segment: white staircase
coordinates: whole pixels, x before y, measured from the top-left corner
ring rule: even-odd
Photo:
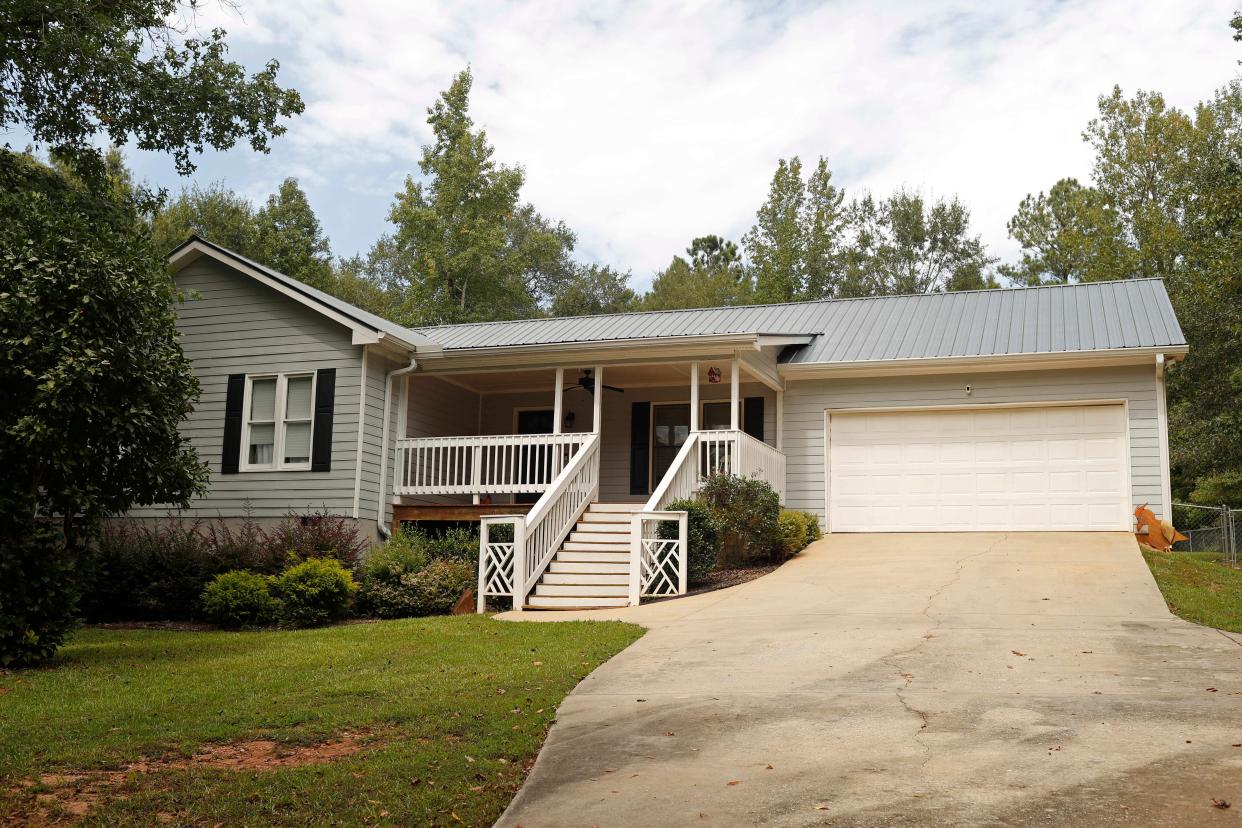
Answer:
[[[643,509],[643,504],[629,503],[594,503],[589,506],[553,558],[532,592],[527,597],[526,609],[572,609],[627,606],[628,602],[630,559],[631,515]]]

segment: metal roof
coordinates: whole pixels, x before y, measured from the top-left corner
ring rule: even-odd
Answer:
[[[724,334],[813,335],[810,344],[785,350],[780,361],[793,364],[828,363],[1068,352],[1185,345],[1185,339],[1161,279],[1137,279],[1083,284],[814,301],[780,304],[482,323],[421,328],[418,332],[440,343],[447,352],[463,352],[470,349]]]

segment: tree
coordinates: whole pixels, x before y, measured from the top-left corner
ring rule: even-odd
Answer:
[[[121,146],[132,138],[141,149],[172,153],[179,173],[194,171],[191,155],[209,146],[223,151],[245,138],[256,151],[267,152],[269,140],[287,129],[279,120],[301,113],[304,107],[297,92],[277,85],[278,61],[269,61],[262,70],[247,77],[243,67],[227,59],[226,32],[216,28],[205,38],[186,38],[177,30],[176,20],[194,16],[196,3],[177,0],[120,0],[104,4],[86,0],[10,0],[0,7],[0,42],[4,43],[3,70],[0,74],[0,130],[23,126],[36,141],[48,145],[53,154],[71,160],[81,175],[95,178],[103,172],[103,155],[94,141],[101,132],[113,146]]]
[[[635,310],[639,302],[638,296],[629,286],[630,273],[618,271],[608,266],[589,264],[577,267],[572,278],[561,286],[551,303],[550,312],[553,317],[594,315],[625,312]]]
[[[218,182],[204,188],[197,185],[189,186],[164,206],[156,208],[151,219],[153,243],[158,251],[168,254],[187,240],[192,234],[254,259],[261,252],[253,207],[246,199]]]
[[[928,205],[920,194],[903,189],[886,199],[877,202],[870,194],[852,201],[847,210],[852,236],[844,252],[844,270],[838,295],[845,296],[925,293],[997,287],[989,271],[995,259],[988,255],[980,237],[970,234],[970,212],[958,199],[940,200]]]
[[[1012,280],[1029,285],[1100,281],[1118,278],[1118,274],[1128,274],[1136,271],[1135,252],[1125,241],[1120,217],[1102,192],[1092,187],[1084,187],[1076,179],[1068,178],[1055,183],[1047,194],[1029,195],[1022,200],[1017,213],[1008,223],[1009,235],[1022,245],[1021,259],[1016,265],[1000,267],[1001,272]]]
[[[753,286],[748,272],[742,263],[735,244],[718,236],[711,235],[694,239],[686,252],[690,260],[676,255],[669,266],[655,277],[650,291],[642,298],[643,309],[652,310],[731,306],[749,304],[753,298]]]
[[[840,270],[840,246],[845,218],[842,209],[844,193],[831,183],[832,173],[822,156],[807,181],[803,181],[801,160],[796,156],[789,160],[781,159],[772,180],[767,200],[757,213],[755,224],[742,240],[754,272],[755,300],[759,302],[785,302],[808,298],[830,298],[837,295]]]
[[[296,179],[288,177],[256,212],[246,198],[219,183],[203,188],[196,185],[186,189],[164,206],[156,209],[151,219],[153,239],[158,251],[170,252],[192,235],[197,235],[314,287],[341,296],[340,274],[335,269],[329,240],[323,233],[321,225]]]
[[[145,503],[185,504],[205,487],[206,470],[177,426],[192,408],[199,386],[178,345],[175,318],[176,290],[161,255],[155,251],[135,200],[106,182],[95,189],[70,175],[46,167],[31,158],[0,149],[0,257],[0,384],[5,390],[0,401],[0,547],[6,551],[0,587],[0,664],[38,662],[54,653],[74,617],[73,563],[102,518]]]
[[[276,193],[269,196],[266,204],[257,211],[254,218],[256,245],[252,258],[276,270],[322,290],[333,291],[335,280],[330,243],[297,180],[293,178],[286,178]]]
[[[519,199],[525,175],[520,168],[496,164],[484,130],[476,130],[468,112],[472,76],[468,70],[461,72],[428,112],[435,141],[424,147],[419,166],[424,180],[407,179],[388,216],[396,231],[379,241],[369,258],[369,267],[383,279],[386,287],[401,297],[396,309],[397,322],[420,325],[518,318],[537,315],[549,285],[564,277],[568,251],[572,249],[573,237],[563,225],[549,223]]]

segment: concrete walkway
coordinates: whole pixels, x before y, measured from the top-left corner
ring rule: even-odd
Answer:
[[[527,783],[498,824],[506,826],[855,825],[1238,825],[1242,819],[1242,725],[1242,643],[1226,635],[1170,616],[1130,536],[1118,534],[947,534],[943,535],[833,535],[770,575],[728,590],[629,609],[583,613],[524,613],[507,617],[550,622],[575,617],[628,619],[651,628],[644,638],[590,675],[566,700]],[[1228,811],[1213,807],[1213,797],[1235,803]]]

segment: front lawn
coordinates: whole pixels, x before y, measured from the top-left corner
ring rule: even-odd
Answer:
[[[564,696],[589,672],[640,636],[640,628],[615,622],[505,623],[475,615],[355,624],[312,630],[238,633],[84,629],[77,634],[48,668],[0,673],[0,823],[82,816],[88,824],[319,824],[491,825],[520,786]]]
[[[1228,631],[1242,633],[1242,571],[1220,565],[1217,553],[1178,553],[1168,554],[1144,549],[1143,554],[1167,603],[1175,614],[1190,621]]]

